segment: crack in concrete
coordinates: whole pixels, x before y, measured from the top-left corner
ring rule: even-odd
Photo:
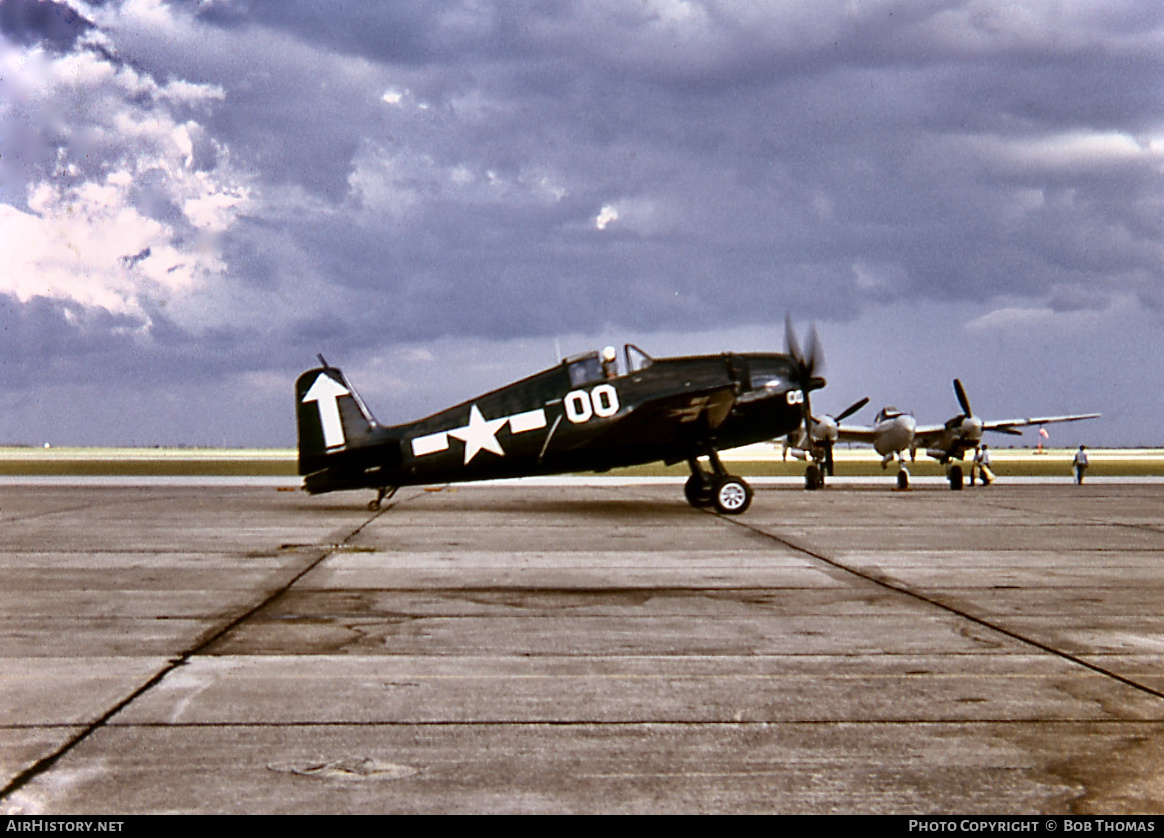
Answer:
[[[1164,692],[1136,681],[1031,637],[1022,634],[929,595],[912,589],[908,584],[885,574],[864,571],[850,567],[839,560],[799,544],[791,539],[766,530],[742,520],[731,518],[720,518],[725,522],[745,529],[761,537],[775,542],[845,573],[927,604],[1023,644],[1028,645],[1119,682],[1134,689],[1157,698],[1164,699]]]
[[[189,648],[183,651],[126,697],[114,705],[54,751],[17,774],[0,792],[0,802],[3,802],[33,779],[48,770],[70,751],[108,723],[111,719],[157,685],[169,674],[281,597],[299,580],[355,537],[380,516],[399,504],[398,500],[383,507],[340,540],[329,536],[328,543],[318,546],[304,558],[297,569],[293,568],[289,579],[269,592],[256,603],[222,625],[207,632]],[[275,574],[285,573],[287,568],[280,568]]]

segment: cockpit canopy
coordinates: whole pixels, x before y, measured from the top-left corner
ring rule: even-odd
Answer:
[[[566,358],[562,362],[567,368],[572,386],[579,387],[593,382],[616,377],[645,369],[653,363],[654,359],[645,352],[633,344],[624,344],[624,367],[620,372],[617,356],[612,347],[606,347],[602,352],[593,351]]]
[[[747,367],[749,375],[749,383],[752,390],[773,390],[782,391],[794,389],[798,386],[794,382],[796,372],[794,366],[790,360],[774,356],[748,358]]]
[[[912,415],[912,413],[900,410],[894,406],[886,406],[876,415],[875,422],[878,422],[895,418],[906,415]]]

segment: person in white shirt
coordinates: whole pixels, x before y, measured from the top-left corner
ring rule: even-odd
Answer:
[[[982,486],[989,485],[993,478],[993,474],[990,465],[990,457],[987,445],[983,444],[975,450],[976,451],[971,472],[971,483],[973,486],[975,471],[977,473]]]
[[[1080,445],[1078,450],[1073,460],[1073,466],[1077,484],[1082,484],[1084,479],[1084,474],[1088,466],[1088,459],[1084,445]]]

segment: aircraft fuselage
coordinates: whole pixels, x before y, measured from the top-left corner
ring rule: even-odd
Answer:
[[[643,368],[609,376],[596,353],[589,353],[409,424],[379,426],[338,369],[325,367],[302,374],[297,385],[301,472],[308,492],[468,481],[546,474],[594,471],[658,461],[677,463],[717,450],[754,443],[788,433],[802,424],[804,394],[791,358],[781,354],[732,354],[647,360]]]
[[[905,413],[896,413],[892,415],[887,415],[883,412],[875,423],[874,447],[877,453],[885,457],[908,448],[913,444],[916,421],[912,415]]]

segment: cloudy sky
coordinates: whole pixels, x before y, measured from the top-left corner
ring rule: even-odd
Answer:
[[[950,380],[961,377],[976,413],[992,418],[1102,410],[1103,420],[1050,429],[1053,444],[1164,444],[1164,5],[1157,0],[631,0],[315,2],[288,0],[0,1],[0,443],[292,446],[294,439],[293,379],[321,353],[346,371],[382,422],[403,422],[548,366],[562,355],[630,340],[655,355],[782,349],[784,315],[819,326],[830,385],[813,399],[817,410],[837,412],[863,395],[873,401],[855,420],[890,402],[931,422],[958,413]]]

